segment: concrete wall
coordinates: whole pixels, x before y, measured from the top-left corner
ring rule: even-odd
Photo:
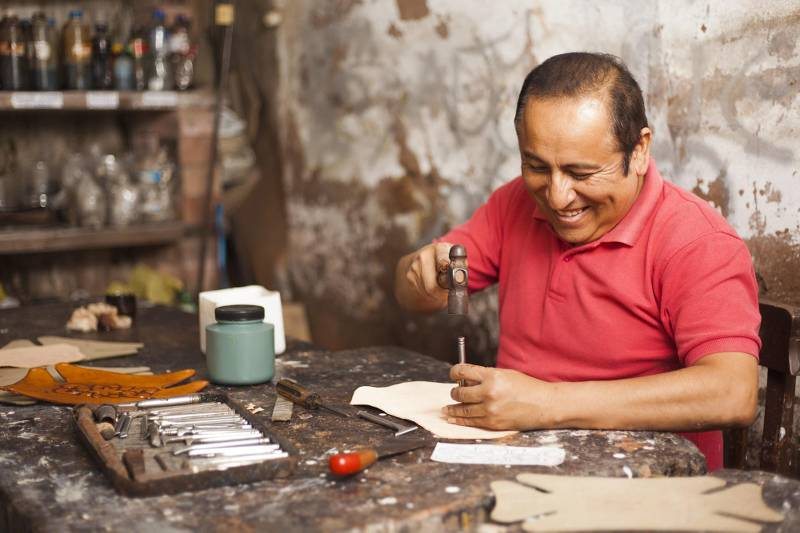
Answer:
[[[412,317],[398,310],[391,292],[395,259],[466,219],[494,188],[519,174],[519,159],[512,121],[514,102],[525,73],[552,54],[573,50],[606,51],[623,57],[643,87],[655,136],[654,155],[666,177],[695,192],[719,208],[749,244],[770,296],[800,304],[800,177],[798,173],[798,145],[800,8],[796,1],[757,2],[753,0],[698,2],[687,0],[641,2],[424,0],[283,1],[283,22],[279,31],[280,94],[284,171],[289,216],[290,276],[299,296],[307,301],[314,340],[331,347],[384,343],[403,344],[441,358],[452,358],[451,330],[465,326],[442,317]],[[475,298],[469,322],[472,355],[490,361],[497,335],[496,303],[491,293]]]

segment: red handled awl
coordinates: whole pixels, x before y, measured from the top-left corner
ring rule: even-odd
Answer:
[[[347,476],[355,474],[365,469],[376,462],[379,459],[407,452],[425,446],[426,442],[422,440],[398,442],[376,448],[362,448],[346,453],[340,453],[332,455],[329,459],[329,468],[332,473],[339,476]]]

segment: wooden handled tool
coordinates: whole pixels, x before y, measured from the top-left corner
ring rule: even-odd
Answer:
[[[342,409],[332,406],[323,402],[319,394],[313,392],[292,380],[285,378],[277,381],[276,388],[278,394],[294,403],[313,410],[321,407],[329,411],[344,417],[351,418],[350,414]]]
[[[422,440],[417,440],[413,441],[399,442],[375,448],[362,448],[346,453],[340,453],[330,456],[329,461],[329,468],[332,473],[339,476],[347,476],[355,474],[363,470],[373,464],[379,459],[407,452],[425,446],[426,442]]]

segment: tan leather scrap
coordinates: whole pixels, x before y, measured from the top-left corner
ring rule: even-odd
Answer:
[[[64,363],[55,365],[57,372],[64,378],[64,382],[57,381],[43,368],[32,368],[20,382],[0,388],[25,396],[54,403],[75,405],[85,403],[126,403],[152,398],[164,398],[195,393],[206,387],[209,383],[204,380],[198,380],[175,386],[196,374],[194,369],[187,369],[150,376],[130,375],[81,367]]]

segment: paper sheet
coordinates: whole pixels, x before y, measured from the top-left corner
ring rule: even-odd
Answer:
[[[469,464],[504,465],[555,466],[562,464],[565,459],[565,452],[563,448],[550,446],[546,447],[527,447],[486,444],[459,444],[438,442],[430,459],[436,462]]]
[[[450,392],[457,384],[419,381],[413,381],[385,387],[359,387],[354,393],[350,405],[367,405],[375,407],[393,416],[414,422],[441,438],[454,439],[496,439],[515,434],[517,431],[495,431],[452,424],[447,422],[441,411],[444,406],[457,403],[450,397]]]

